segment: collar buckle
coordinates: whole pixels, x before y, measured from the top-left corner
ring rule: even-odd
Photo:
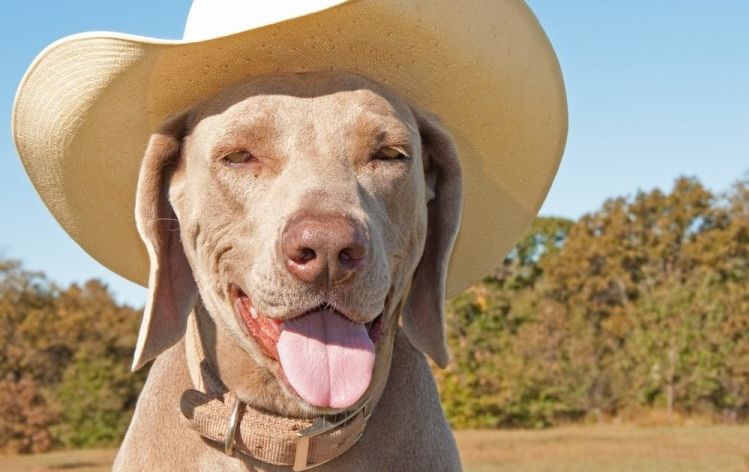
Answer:
[[[308,470],[326,463],[338,457],[356,443],[363,435],[366,424],[371,415],[371,411],[369,406],[371,398],[368,398],[361,406],[338,421],[332,422],[323,417],[317,418],[312,425],[297,433],[295,457],[292,470],[296,472]],[[311,439],[341,427],[353,420],[360,414],[363,415],[362,431],[360,432],[352,443],[338,454],[326,460],[314,463],[308,463],[309,457],[310,443]]]

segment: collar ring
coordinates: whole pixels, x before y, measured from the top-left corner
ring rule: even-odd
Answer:
[[[242,401],[235,397],[231,414],[228,419],[224,442],[224,451],[229,457],[234,455],[236,439],[236,432],[239,421],[239,412],[242,405]]]

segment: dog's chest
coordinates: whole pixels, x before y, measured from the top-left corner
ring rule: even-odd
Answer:
[[[197,470],[201,472],[254,472],[259,470],[248,466],[242,461],[234,457],[230,457],[218,451],[211,449],[200,454],[197,458]]]

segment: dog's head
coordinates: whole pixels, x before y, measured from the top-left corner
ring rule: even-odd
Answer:
[[[200,297],[217,328],[278,382],[278,391],[313,410],[347,409],[384,378],[371,377],[373,372],[386,372],[397,322],[397,307],[411,287],[403,312],[403,328],[411,342],[443,366],[447,361],[443,316],[447,263],[460,220],[461,180],[457,155],[450,137],[435,120],[380,84],[358,75],[337,73],[309,73],[259,77],[231,87],[166,122],[150,139],[141,168],[136,207],[137,224],[151,259],[150,290],[134,360],[135,369],[182,338],[188,314]]]

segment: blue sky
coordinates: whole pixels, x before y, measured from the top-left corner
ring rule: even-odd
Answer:
[[[660,1],[528,0],[550,38],[559,57],[568,91],[570,130],[567,148],[557,177],[541,214],[575,217],[596,209],[607,197],[632,194],[639,189],[668,188],[678,175],[696,176],[712,190],[725,190],[749,169],[749,27],[749,2],[741,0],[714,2],[683,0]],[[0,20],[0,185],[0,256],[22,259],[28,269],[45,271],[53,280],[65,284],[98,276],[110,285],[119,300],[138,306],[144,302],[145,290],[108,271],[82,251],[56,224],[29,183],[17,157],[10,136],[10,113],[17,84],[36,54],[48,44],[63,36],[83,31],[108,30],[172,39],[180,38],[190,2],[186,0],[108,2],[87,0],[65,1],[10,0]]]

